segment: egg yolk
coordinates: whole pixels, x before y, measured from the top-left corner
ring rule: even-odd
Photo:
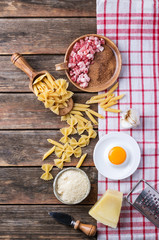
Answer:
[[[109,151],[108,156],[109,159],[112,164],[119,165],[123,163],[126,159],[126,152],[122,147],[116,146],[118,147],[114,147]]]

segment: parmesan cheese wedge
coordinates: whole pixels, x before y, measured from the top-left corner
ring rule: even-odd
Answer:
[[[100,222],[113,228],[116,228],[118,223],[119,218],[122,204],[123,195],[121,192],[114,190],[110,190],[109,188],[104,194],[89,211],[89,215],[90,215],[95,219]]]

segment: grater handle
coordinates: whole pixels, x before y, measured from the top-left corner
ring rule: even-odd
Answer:
[[[130,200],[129,202],[129,199],[128,199],[130,195],[137,187],[141,182],[143,182],[149,185],[144,179],[142,179],[137,182],[137,183],[127,195],[125,198],[127,202],[133,206],[133,204]]]

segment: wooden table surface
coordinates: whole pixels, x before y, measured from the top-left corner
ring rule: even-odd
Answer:
[[[46,140],[48,138],[59,139],[60,135],[59,128],[65,126],[65,123],[60,121],[60,118],[56,116],[50,111],[44,109],[43,104],[36,100],[35,96],[31,93],[28,87],[28,77],[11,63],[10,58],[13,52],[19,52],[24,54],[29,63],[37,70],[47,70],[56,78],[62,77],[66,78],[63,72],[55,72],[55,64],[63,61],[65,52],[70,43],[76,38],[87,33],[96,33],[95,4],[95,0],[66,0],[62,1],[54,0],[41,1],[25,0],[9,0],[7,1],[0,1],[0,239],[32,239],[36,240],[41,239],[89,239],[82,233],[57,223],[47,215],[49,211],[59,211],[71,214],[75,218],[87,223],[97,224],[88,214],[89,209],[96,202],[97,196],[97,172],[93,164],[92,154],[94,146],[97,140],[93,140],[86,150],[88,156],[82,168],[88,175],[92,184],[91,192],[88,198],[80,204],[75,206],[69,206],[61,204],[54,196],[52,190],[52,181],[46,182],[40,179],[42,172],[41,168],[42,162],[42,155],[49,149],[50,145]],[[74,101],[84,103],[92,94],[81,92],[70,84],[70,90],[75,92]],[[75,166],[77,161],[74,159],[68,166]],[[54,178],[59,171],[55,167],[53,173]],[[53,156],[47,162],[53,163]]]

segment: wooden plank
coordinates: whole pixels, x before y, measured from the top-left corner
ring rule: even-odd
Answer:
[[[89,216],[88,212],[92,206],[84,206],[86,205],[81,206],[77,205],[78,206],[65,206],[51,205],[49,206],[45,205],[42,206],[0,206],[1,217],[0,232],[0,239],[10,240],[11,239],[27,239],[25,240],[32,239],[36,240],[41,239],[48,239],[52,240],[55,239],[59,239],[63,240],[70,239],[74,240],[76,239],[80,240],[85,239],[90,239],[88,237],[81,232],[72,228],[68,226],[62,225],[58,223],[52,218],[47,213],[51,211],[63,212],[71,215],[75,220],[79,220],[84,223],[96,225],[96,221],[90,216]],[[91,239],[96,240],[96,237],[95,237]]]
[[[78,37],[85,34],[92,33],[96,33],[96,19],[94,18],[44,18],[38,18],[40,19],[32,18],[25,19],[0,19],[1,44],[0,45],[0,54],[11,54],[14,52],[18,52],[28,54],[64,54],[67,48],[72,41]]]
[[[0,137],[1,135],[0,142],[0,166],[40,166],[45,163],[53,164],[53,160],[57,158],[54,153],[49,156],[45,161],[42,161],[42,157],[44,153],[48,151],[53,145],[47,142],[47,138],[51,138],[57,141],[61,138],[62,134],[58,130],[44,131],[36,131],[0,131]],[[88,153],[87,157],[81,166],[94,166],[92,155],[94,147],[96,143],[98,138],[90,140],[90,145],[82,149],[83,153]],[[65,163],[64,166],[76,166],[79,159],[72,156],[71,159],[71,163]],[[80,137],[78,136],[77,140]]]
[[[9,168],[9,167],[5,168],[1,167],[0,170],[0,204],[61,204],[56,198],[53,193],[52,187],[53,181],[45,181],[39,178],[45,172],[39,167],[14,167]],[[81,204],[95,204],[97,197],[97,170],[93,167],[81,167],[87,174],[91,182],[91,191],[89,195]],[[54,178],[60,170],[54,167],[51,172]]]
[[[48,109],[45,109],[43,103],[37,100],[35,95],[33,94],[0,94],[0,111],[1,115],[0,122],[0,129],[54,129],[61,128],[65,126],[66,126],[66,122],[61,122],[60,117],[56,115]],[[94,94],[80,93],[76,93],[73,97],[74,102],[79,103],[84,103]],[[97,111],[97,104],[91,107]]]
[[[86,0],[66,1],[58,1],[54,0],[40,1],[33,1],[9,0],[7,1],[3,1],[1,2],[1,6],[0,17],[59,17],[66,16],[64,17],[81,16],[95,16],[96,14],[96,1],[94,0],[90,0],[84,1]]]
[[[30,92],[29,85],[29,79],[26,74],[14,66],[10,61],[10,56],[0,56],[0,92]],[[64,71],[56,71],[55,68],[55,64],[60,63],[64,61],[64,55],[26,55],[25,57],[26,59],[33,68],[38,71],[46,70],[52,74],[56,79],[61,78],[67,79],[66,75],[65,75]],[[72,91],[76,92],[80,92],[80,90],[75,87],[71,82],[69,85],[69,89]]]

